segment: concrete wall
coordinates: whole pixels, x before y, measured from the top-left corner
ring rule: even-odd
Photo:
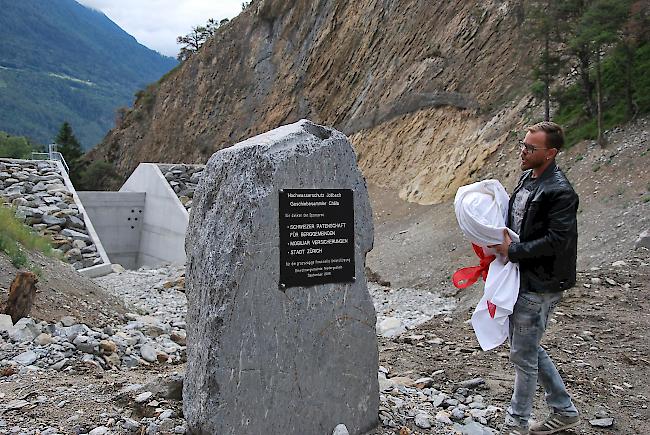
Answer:
[[[79,211],[81,212],[84,218],[84,222],[89,235],[96,247],[99,254],[103,261],[103,264],[98,265],[78,270],[78,272],[91,278],[105,275],[112,272],[111,263],[100,238],[98,235],[88,214],[62,163],[58,161],[53,161],[57,166],[58,169],[64,180],[64,183],[66,187],[72,194]]]
[[[86,212],[94,226],[106,252],[112,263],[117,263],[126,268],[133,269],[138,268],[138,257],[140,246],[141,231],[145,206],[145,193],[80,191],[78,195],[85,208]]]
[[[183,206],[156,164],[146,163],[141,163],[131,175],[121,188],[119,192],[134,192],[145,193],[145,200],[140,238],[140,246],[137,261],[138,267],[142,265],[155,266],[166,263],[185,264],[184,240],[189,218],[189,214]]]

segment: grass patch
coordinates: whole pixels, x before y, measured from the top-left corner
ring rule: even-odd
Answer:
[[[6,254],[9,258],[12,264],[17,268],[23,268],[28,266],[28,259],[25,251],[38,251],[50,256],[54,257],[54,253],[49,240],[35,233],[27,226],[18,220],[14,215],[14,210],[7,207],[0,207],[0,251]]]

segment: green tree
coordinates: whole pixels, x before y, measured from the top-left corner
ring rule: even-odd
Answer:
[[[626,116],[628,120],[633,118],[637,109],[634,99],[633,74],[635,59],[635,54],[637,50],[641,45],[649,40],[650,32],[650,19],[647,4],[644,0],[634,0],[630,6],[630,11],[628,19],[622,29],[622,36],[616,48],[617,53],[621,55],[623,62],[624,70],[626,110]]]
[[[84,165],[81,159],[83,153],[81,145],[75,136],[72,128],[68,122],[64,122],[61,127],[55,139],[55,143],[58,145],[57,149],[63,156],[69,168],[69,176],[74,186],[80,182],[81,174],[84,169]]]
[[[559,11],[557,2],[552,0],[541,0],[543,1],[532,2],[529,10],[527,14],[526,21],[530,29],[529,35],[532,39],[544,41],[542,51],[539,55],[537,63],[533,69],[533,76],[537,81],[534,86],[534,90],[541,95],[544,102],[545,112],[545,120],[550,121],[550,104],[551,98],[550,87],[560,70],[560,58],[556,53],[559,40],[559,32],[558,28],[559,20]]]
[[[601,146],[605,146],[605,139],[603,135],[603,100],[602,67],[601,62],[604,49],[609,45],[619,42],[622,38],[622,28],[629,16],[631,1],[627,0],[595,0],[587,9],[581,19],[575,39],[576,44],[588,46],[595,57],[597,126],[597,141]]]
[[[40,146],[32,144],[29,139],[19,136],[12,136],[4,132],[0,131],[0,157],[20,159],[30,159],[32,151],[39,151],[42,149]]]
[[[55,139],[55,143],[58,145],[57,149],[64,157],[68,161],[78,160],[83,154],[81,146],[73,132],[72,128],[68,122],[64,122],[60,128],[58,133]]]
[[[103,190],[119,177],[113,166],[107,162],[97,160],[99,161],[94,161],[88,165],[81,175],[79,185],[81,190],[95,191],[99,190]]]
[[[177,43],[182,46],[178,55],[177,54],[177,59],[182,62],[188,59],[193,54],[200,49],[203,44],[211,37],[213,36],[222,22],[218,22],[212,18],[207,21],[206,25],[193,27],[190,33],[183,36],[177,36]]]
[[[565,0],[556,2],[558,10],[558,17],[560,21],[558,28],[560,41],[565,48],[565,54],[569,64],[574,65],[578,74],[585,103],[586,115],[591,117],[596,115],[596,105],[593,97],[595,86],[590,74],[590,69],[592,62],[592,53],[588,44],[584,41],[575,37],[578,33],[582,17],[592,2],[592,0]]]

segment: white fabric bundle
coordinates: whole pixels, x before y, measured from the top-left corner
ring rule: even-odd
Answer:
[[[472,243],[482,247],[485,254],[495,254],[495,251],[487,246],[503,243],[505,224],[507,217],[509,196],[498,180],[486,180],[458,188],[454,203],[455,212],[461,230]],[[497,255],[496,259],[490,263],[484,293],[472,316],[471,322],[482,350],[490,350],[500,345],[508,338],[508,317],[512,312],[518,296],[520,280],[518,263],[504,263],[504,259]],[[519,242],[519,236],[508,228],[509,235],[514,242]],[[488,308],[492,304],[493,316]]]

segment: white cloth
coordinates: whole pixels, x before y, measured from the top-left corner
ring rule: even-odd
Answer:
[[[508,209],[509,196],[498,180],[486,180],[458,188],[454,202],[455,212],[461,231],[474,244],[482,247],[487,255],[495,254],[495,251],[487,246],[503,243],[505,225]],[[505,262],[498,254],[496,259],[490,263],[484,293],[471,318],[471,322],[482,350],[490,350],[502,344],[508,338],[508,317],[512,312],[518,296],[520,280],[518,263]],[[519,242],[519,235],[508,229],[512,241]],[[488,302],[496,306],[493,318],[490,312]]]

